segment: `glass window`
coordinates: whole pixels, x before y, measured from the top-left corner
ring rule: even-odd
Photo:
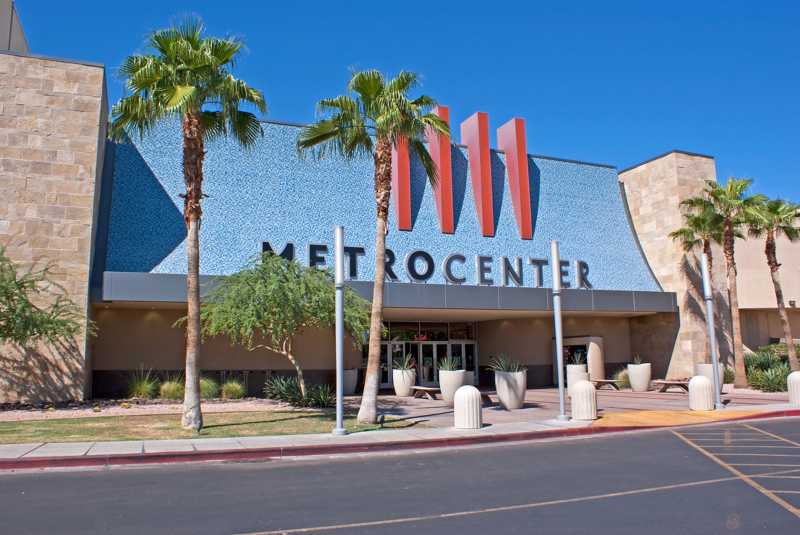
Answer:
[[[390,322],[390,339],[394,341],[412,341],[416,340],[419,334],[419,324],[416,322]]]
[[[420,341],[448,341],[448,331],[446,323],[420,323]]]
[[[463,322],[459,323],[449,323],[450,339],[455,340],[475,340],[475,334],[474,323],[468,322]]]

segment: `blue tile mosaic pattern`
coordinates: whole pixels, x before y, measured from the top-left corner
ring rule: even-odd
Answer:
[[[534,239],[520,240],[514,217],[502,153],[492,152],[496,237],[481,237],[474,206],[465,149],[453,146],[455,234],[440,233],[433,195],[419,163],[412,165],[412,202],[413,232],[398,231],[392,215],[387,244],[398,256],[398,264],[414,249],[429,251],[438,265],[430,283],[444,283],[440,263],[450,253],[463,253],[468,261],[459,272],[475,283],[475,254],[495,257],[493,279],[499,284],[499,257],[548,258],[550,239],[560,240],[562,259],[586,261],[590,270],[589,279],[595,289],[658,291],[658,287],[638,249],[620,194],[616,169],[537,157],[530,157]],[[280,250],[286,242],[294,242],[299,260],[307,263],[309,243],[332,244],[333,227],[338,224],[345,226],[346,244],[366,247],[366,256],[359,260],[359,279],[370,279],[374,272],[372,258],[374,223],[373,165],[371,159],[349,162],[336,157],[320,161],[310,157],[300,158],[294,148],[298,127],[265,122],[264,136],[253,149],[245,150],[225,138],[206,146],[204,216],[201,232],[201,270],[203,274],[230,274],[260,252],[263,240]],[[181,138],[178,124],[165,123],[144,139],[118,149],[115,164],[106,270],[164,273],[186,273],[186,260],[180,195],[184,190],[181,163]],[[525,267],[525,286],[532,286],[533,270]],[[400,280],[408,280],[400,265],[397,270]],[[545,267],[545,286],[549,285],[550,273]]]

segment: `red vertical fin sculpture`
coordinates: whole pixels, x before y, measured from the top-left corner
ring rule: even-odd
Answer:
[[[451,234],[455,232],[453,202],[453,192],[451,150],[450,137],[428,129],[426,135],[430,154],[436,167],[438,175],[434,192],[441,233]],[[437,106],[432,112],[449,124],[449,109],[445,106]]]
[[[524,120],[519,118],[513,118],[497,130],[498,148],[505,152],[506,166],[513,208],[520,236],[523,239],[532,239],[533,230],[532,225],[530,190],[530,184]]]
[[[484,112],[477,112],[470,117],[461,124],[461,135],[462,143],[466,145],[469,159],[469,166],[474,199],[479,223],[483,236],[494,237],[494,225],[491,170],[488,125],[488,114]]]
[[[410,165],[408,142],[404,138],[396,142],[392,150],[392,194],[395,200],[396,215],[398,230],[412,231],[411,204]]]

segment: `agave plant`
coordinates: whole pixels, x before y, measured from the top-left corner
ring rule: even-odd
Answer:
[[[490,358],[489,363],[489,368],[496,372],[507,372],[511,373],[524,371],[528,368],[519,362],[501,353],[500,355]]]
[[[455,371],[462,370],[461,360],[453,357],[445,357],[437,362],[438,367],[439,371]]]

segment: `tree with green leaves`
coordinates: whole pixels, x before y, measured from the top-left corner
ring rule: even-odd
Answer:
[[[763,201],[749,208],[747,212],[749,219],[749,234],[755,238],[765,237],[765,254],[773,285],[777,303],[778,312],[781,322],[787,347],[789,363],[792,370],[799,371],[800,366],[789,320],[785,305],[779,271],[781,265],[778,261],[776,238],[782,235],[792,242],[800,240],[800,205],[795,204],[778,199]]]
[[[713,180],[707,180],[703,195],[685,200],[683,204],[691,213],[700,214],[709,209],[719,216],[722,224],[721,243],[726,263],[726,275],[732,323],[732,334],[734,350],[734,388],[746,388],[748,384],[745,370],[740,315],[738,303],[737,272],[735,257],[735,239],[743,234],[748,222],[748,210],[762,202],[765,198],[761,195],[749,196],[748,191],[752,181],[748,179],[729,178],[724,186]]]
[[[377,70],[353,73],[347,87],[347,94],[319,101],[318,108],[321,118],[301,131],[297,143],[300,153],[311,152],[320,159],[333,153],[348,159],[371,157],[374,163],[374,191],[376,207],[375,272],[371,310],[368,359],[364,389],[357,421],[364,423],[375,423],[377,419],[377,396],[379,385],[380,356],[385,268],[385,243],[388,230],[388,214],[391,190],[392,149],[406,142],[410,150],[421,162],[431,183],[435,184],[437,176],[435,165],[424,143],[425,132],[430,131],[449,135],[448,124],[431,111],[436,103],[431,97],[423,95],[410,99],[409,93],[417,84],[417,76],[409,72],[402,72],[389,81]]]
[[[709,204],[699,210],[691,209],[683,213],[684,226],[670,233],[669,237],[675,241],[679,242],[687,253],[699,248],[706,257],[710,272],[713,265],[712,243],[718,243],[722,241],[723,221],[722,217]]]
[[[82,333],[85,327],[89,336],[95,333],[95,327],[92,321],[86,321],[85,315],[79,307],[65,295],[65,290],[52,279],[49,267],[22,270],[6,255],[5,248],[0,247],[0,342],[14,344],[25,347],[32,343],[40,341],[51,344],[70,341]]]
[[[204,336],[225,336],[234,344],[240,345],[251,351],[264,350],[284,355],[295,368],[302,395],[306,397],[306,385],[301,364],[294,350],[294,341],[302,331],[312,328],[331,328],[335,322],[335,291],[332,275],[327,271],[303,266],[271,253],[266,253],[241,271],[221,280],[203,304],[201,311],[201,325]],[[369,324],[369,304],[350,288],[345,288],[344,298],[345,328],[357,346]]]
[[[207,143],[216,138],[230,135],[243,147],[252,147],[263,132],[255,114],[242,108],[247,105],[263,113],[266,109],[263,93],[230,74],[244,45],[240,40],[230,37],[225,38],[205,37],[201,20],[191,19],[179,26],[153,32],[146,41],[150,53],[129,56],[123,63],[120,70],[130,94],[115,104],[112,110],[112,137],[121,140],[134,133],[143,137],[164,120],[180,122],[183,136],[183,170],[186,192],[182,195],[184,203],[183,213],[187,231],[187,301],[185,391],[182,424],[184,428],[199,431],[203,425],[200,401],[198,364],[200,347],[199,237],[203,194],[203,165]]]

